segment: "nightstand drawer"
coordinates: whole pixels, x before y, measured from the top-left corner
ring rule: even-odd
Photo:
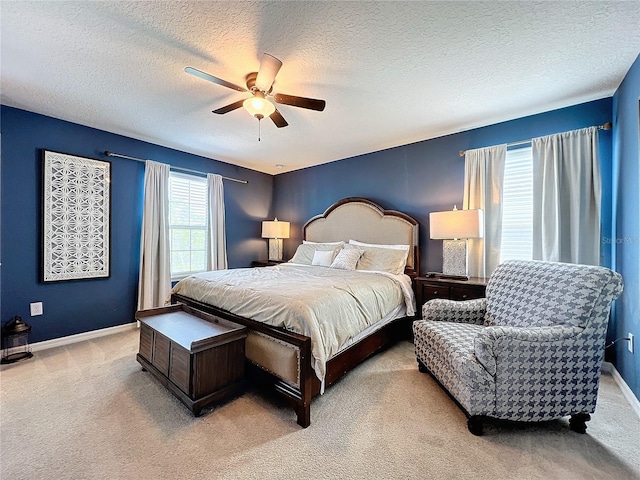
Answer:
[[[422,284],[422,296],[423,302],[433,299],[442,298],[449,299],[451,295],[451,287],[446,285],[436,284]]]
[[[470,286],[451,286],[451,294],[449,298],[453,300],[469,300],[474,299],[481,298],[485,296],[485,286]]]

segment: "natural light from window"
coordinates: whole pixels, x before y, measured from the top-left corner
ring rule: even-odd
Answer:
[[[528,146],[507,151],[504,176],[503,195],[502,241],[500,253],[500,262],[511,259],[532,260],[532,234],[533,218],[532,207],[533,185],[532,148]]]
[[[177,280],[193,273],[206,271],[207,223],[207,184],[205,178],[175,172],[171,172],[169,180],[169,219],[172,280]]]

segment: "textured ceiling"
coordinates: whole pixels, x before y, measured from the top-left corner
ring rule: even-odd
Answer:
[[[54,2],[0,1],[0,5],[1,37],[1,102],[8,105],[266,172],[275,174],[524,116],[612,95],[640,51],[640,1],[554,2],[215,2]],[[290,125],[279,130],[268,120],[262,122],[262,142],[257,142],[258,124],[243,108],[224,115],[212,115],[211,110],[244,98],[243,94],[184,73],[189,65],[241,86],[247,73],[257,70],[263,51],[283,60],[273,91],[327,100],[324,113],[282,105],[279,109]]]

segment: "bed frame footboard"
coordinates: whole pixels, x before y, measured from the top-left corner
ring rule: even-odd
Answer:
[[[273,390],[286,399],[292,406],[297,416],[297,423],[306,428],[311,424],[311,405],[313,397],[320,393],[321,383],[311,365],[311,341],[309,337],[251,320],[174,293],[171,297],[171,303],[183,303],[197,309],[248,327],[249,331],[246,341],[245,350],[249,375],[251,380]],[[332,385],[345,374],[370,356],[401,339],[408,339],[413,318],[407,317],[393,322],[345,350],[326,363],[325,387]]]
[[[296,412],[298,424],[305,428],[310,425],[310,409],[312,397],[319,392],[320,383],[311,367],[311,341],[309,337],[265,324],[233,314],[215,307],[174,293],[171,297],[171,303],[183,303],[200,310],[248,327],[249,331],[245,346],[246,358],[249,365],[248,371],[253,380],[270,387],[290,402]],[[317,392],[313,391],[317,384]]]

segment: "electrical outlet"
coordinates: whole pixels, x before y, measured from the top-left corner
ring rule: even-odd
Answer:
[[[34,316],[43,315],[43,303],[41,302],[32,302],[34,303],[30,303],[30,312],[31,316]]]
[[[634,352],[634,335],[631,333],[629,333],[628,336],[629,337],[628,344],[628,348],[629,352],[633,354]]]

